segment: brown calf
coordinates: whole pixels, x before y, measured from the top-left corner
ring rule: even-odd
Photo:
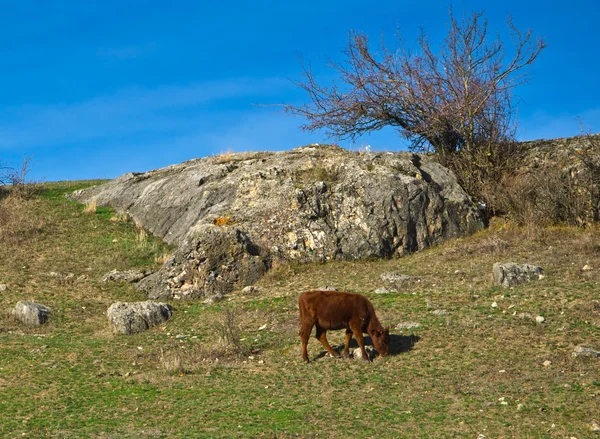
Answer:
[[[300,336],[302,344],[302,354],[304,361],[309,362],[307,347],[308,342],[313,326],[316,326],[316,337],[330,354],[336,357],[341,357],[338,353],[334,351],[327,341],[326,330],[333,330],[346,329],[345,345],[343,353],[344,357],[349,357],[349,344],[353,335],[356,339],[361,350],[363,358],[368,361],[368,357],[365,350],[362,333],[368,333],[371,337],[375,349],[383,356],[388,355],[389,341],[389,327],[384,329],[377,318],[371,302],[364,296],[348,292],[311,290],[304,292],[299,296],[300,330]]]

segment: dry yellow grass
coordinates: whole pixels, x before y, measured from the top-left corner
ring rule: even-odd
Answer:
[[[91,200],[87,203],[86,203],[83,211],[84,213],[93,214],[97,212],[97,205],[96,200]]]

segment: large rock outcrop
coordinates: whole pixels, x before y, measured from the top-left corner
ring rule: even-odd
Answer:
[[[139,285],[152,299],[218,297],[233,289],[252,284],[276,263],[319,261],[401,256],[483,228],[479,213],[449,170],[426,157],[407,153],[355,153],[333,145],[312,145],[285,152],[236,153],[198,159],[144,173],[129,173],[103,185],[74,193],[72,198],[82,202],[95,200],[98,205],[109,206],[128,213],[138,225],[178,247],[176,253],[159,271],[143,279]]]

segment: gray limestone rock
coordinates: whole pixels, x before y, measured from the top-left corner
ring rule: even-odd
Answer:
[[[236,153],[193,160],[146,173],[129,173],[106,184],[74,193],[70,198],[82,202],[96,201],[99,206],[109,206],[126,213],[144,229],[177,247],[175,254],[159,271],[143,279],[137,286],[153,299],[217,297],[252,284],[275,264],[399,257],[484,228],[480,214],[450,171],[428,157],[407,153],[384,153],[362,154],[330,145],[313,145],[284,152]]]
[[[111,305],[107,311],[107,316],[114,332],[128,335],[143,332],[151,327],[165,322],[171,317],[173,309],[170,305],[151,301],[137,302],[131,303],[117,302]]]
[[[572,354],[573,357],[583,357],[600,358],[600,351],[598,351],[592,348],[581,346],[577,346],[574,350]]]
[[[530,281],[539,279],[543,277],[543,270],[541,267],[528,264],[505,263],[505,264],[498,263],[493,264],[493,276],[494,284],[506,288],[525,283]]]
[[[46,323],[51,313],[51,309],[44,305],[32,302],[24,301],[19,301],[16,305],[12,312],[13,316],[22,323],[31,326],[39,326]]]

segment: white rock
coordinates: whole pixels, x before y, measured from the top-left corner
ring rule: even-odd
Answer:
[[[498,307],[498,303],[495,301],[491,304],[492,308],[496,308]]]
[[[552,364],[551,361],[547,360],[543,362],[543,366],[546,367],[548,367]]]
[[[51,312],[50,308],[44,305],[26,301],[19,301],[12,311],[13,316],[22,323],[31,326],[39,326],[47,322]]]
[[[580,269],[583,271],[591,271],[592,269],[592,267],[586,264],[587,265],[585,265]]]
[[[537,323],[541,323],[545,322],[545,318],[543,316],[538,315],[535,319]]]
[[[114,303],[107,309],[107,317],[110,322],[114,332],[128,335],[142,332],[155,325],[161,324],[169,319],[172,315],[173,309],[170,305],[151,301],[128,303],[118,302]]]
[[[399,330],[408,329],[418,328],[421,327],[421,324],[416,322],[401,322],[396,325],[395,329]]]

